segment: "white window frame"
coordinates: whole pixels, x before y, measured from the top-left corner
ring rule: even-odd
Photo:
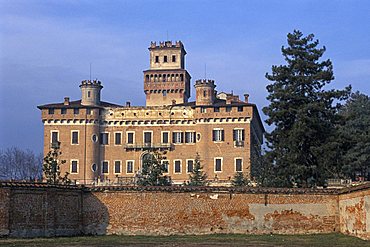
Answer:
[[[180,159],[174,159],[173,162],[173,173],[176,174],[181,174],[182,172],[182,160]],[[175,165],[176,161],[179,161],[180,163],[180,172],[176,172],[176,166]]]
[[[223,169],[223,157],[214,157],[214,172],[217,173],[222,173]],[[221,170],[220,171],[216,171],[216,160],[219,159],[221,160]]]
[[[243,172],[243,158],[241,157],[235,157],[234,160],[234,171],[237,172]],[[236,166],[237,165],[236,162],[237,159],[240,159],[241,161],[241,171],[237,171]]]
[[[135,143],[135,131],[126,131],[126,144],[130,145],[134,145]],[[133,143],[128,143],[128,134],[131,133],[133,134]]]
[[[50,130],[50,143],[52,143],[52,139],[53,135],[52,134],[53,132],[57,132],[58,134],[58,136],[57,141],[60,142],[60,135],[59,130]]]
[[[134,174],[135,172],[135,160],[126,160],[126,165],[125,169],[126,167],[125,172],[127,174]],[[128,172],[128,163],[131,162],[132,162],[132,172]]]
[[[109,173],[109,161],[108,160],[105,160],[101,161],[101,174],[104,175],[108,175]],[[103,163],[106,162],[107,162],[107,166],[108,170],[107,168],[108,172],[106,173],[103,172]]]
[[[79,169],[79,160],[77,159],[71,159],[70,162],[70,174],[78,174],[79,172],[78,173]],[[72,162],[75,161],[77,162],[77,172],[72,172]]]
[[[151,130],[144,130],[143,133],[143,138],[142,136],[143,140],[143,144],[145,144],[145,133],[151,133],[151,144],[153,144],[154,143],[153,138],[154,140],[153,131]]]
[[[122,141],[123,133],[122,131],[118,131],[114,132],[114,146],[121,146],[122,145]],[[121,135],[121,137],[120,144],[116,144],[116,133],[120,133]]]
[[[102,134],[107,134],[108,138],[107,136],[108,141],[107,144],[100,143],[101,146],[108,146],[110,143],[110,133],[108,132],[100,132],[99,138],[100,138]],[[102,137],[100,141],[103,141],[105,139],[103,138]]]
[[[219,135],[217,136],[221,138],[217,138],[220,140],[216,140],[216,137],[215,140],[212,142],[219,143],[224,142],[224,140],[222,140],[222,131],[225,135],[225,130],[222,128],[213,128],[212,133],[212,140],[213,138],[213,131],[221,131],[219,132],[221,135],[220,137]]]
[[[173,142],[173,144],[176,145],[182,145],[184,143],[183,136],[184,138],[183,133],[185,132],[181,131],[172,131],[172,135],[175,133],[178,134],[180,134],[180,140],[181,138],[180,142]],[[171,140],[173,141],[173,135],[172,137],[171,135]]]
[[[71,130],[71,145],[79,145],[80,141],[80,131],[78,130]],[[73,143],[73,132],[77,132],[77,139],[78,143],[76,144],[77,143]]]
[[[184,132],[184,143],[188,145],[194,145],[196,142],[196,131],[192,130],[188,130]],[[188,142],[187,144],[186,139],[186,134],[188,133],[192,133],[192,135],[191,135],[193,140],[192,141],[194,142]]]
[[[161,131],[161,143],[163,143],[164,145],[163,138],[163,133],[167,133],[168,135],[168,142],[166,144],[172,143],[171,142],[171,135],[170,131]]]
[[[114,160],[113,163],[114,164],[113,167],[113,174],[120,174],[122,173],[122,161],[120,160]],[[115,169],[116,167],[116,162],[119,162],[120,164],[120,172],[118,173],[116,173]]]
[[[161,160],[161,164],[165,163],[166,161],[167,163],[167,172],[163,172],[163,174],[169,174],[170,172],[170,160],[166,159],[167,160]]]
[[[195,163],[195,159],[186,159],[186,173],[188,174],[192,173],[188,171],[188,161],[193,161],[193,171],[194,169]]]

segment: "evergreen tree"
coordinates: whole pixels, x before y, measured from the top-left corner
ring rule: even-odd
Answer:
[[[192,171],[189,176],[189,185],[192,186],[202,186],[206,185],[206,180],[207,176],[205,172],[204,172],[200,162],[200,156],[197,152],[194,162],[194,166]]]
[[[263,108],[263,112],[268,116],[267,124],[276,126],[274,130],[266,135],[267,143],[269,150],[266,157],[273,163],[276,186],[290,186],[309,187],[323,184],[330,175],[330,171],[336,164],[332,161],[321,159],[322,155],[332,155],[323,153],[322,150],[333,150],[326,147],[330,142],[330,138],[334,136],[338,119],[339,102],[346,99],[350,92],[350,86],[343,90],[323,90],[334,78],[332,62],[328,60],[320,61],[325,51],[325,47],[318,48],[319,41],[314,39],[313,33],[305,37],[300,31],[295,30],[287,36],[288,47],[282,47],[282,53],[287,64],[278,66],[272,66],[272,74],[266,74],[266,78],[274,83],[266,86],[269,94],[267,98],[271,104],[267,107]]]
[[[237,172],[234,176],[232,181],[232,185],[236,187],[239,187],[248,185],[248,180],[245,178],[243,173],[241,172]]]
[[[344,160],[342,170],[345,177],[355,179],[357,175],[369,180],[370,164],[370,97],[359,92],[352,94],[350,98],[346,103],[340,113],[345,118],[345,124],[341,126],[340,130],[343,137],[344,148],[346,148],[344,155]]]
[[[145,156],[145,159],[143,160],[143,164],[140,176],[139,175],[137,183],[138,185],[147,186],[166,186],[171,185],[171,182],[169,177],[168,176],[164,176],[163,173],[167,171],[166,170],[165,164],[160,162],[166,158],[160,153],[158,152],[154,152]]]
[[[71,182],[72,181],[68,178],[69,174],[67,171],[62,178],[61,174],[60,170],[60,166],[66,163],[66,160],[60,160],[59,157],[62,154],[59,149],[59,142],[58,145],[54,145],[52,148],[44,158],[43,161],[43,173],[47,183],[54,184],[70,184]]]

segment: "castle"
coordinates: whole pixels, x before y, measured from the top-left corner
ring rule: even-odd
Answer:
[[[46,155],[56,143],[60,144],[61,158],[67,162],[61,166],[61,173],[70,172],[69,177],[78,183],[89,184],[131,184],[140,171],[144,159],[154,151],[167,153],[162,161],[166,168],[166,173],[174,184],[181,184],[189,180],[189,174],[193,169],[195,156],[199,154],[201,163],[211,182],[218,184],[229,184],[236,172],[243,172],[248,179],[258,164],[255,158],[260,154],[264,130],[256,105],[248,102],[249,95],[245,94],[243,100],[231,93],[217,92],[215,82],[211,80],[196,80],[195,85],[195,102],[189,102],[191,90],[191,76],[185,68],[185,58],[186,52],[181,41],[174,42],[168,41],[158,43],[152,42],[149,48],[150,54],[150,69],[144,72],[144,90],[146,97],[146,106],[131,106],[130,102],[120,105],[101,101],[102,83],[97,80],[83,80],[79,86],[82,93],[81,100],[71,101],[67,96],[63,102],[37,106],[41,110],[44,129],[44,154]]]

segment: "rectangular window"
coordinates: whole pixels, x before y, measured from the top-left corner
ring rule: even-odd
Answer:
[[[132,132],[126,132],[127,134],[127,138],[126,143],[129,144],[134,144],[134,134],[136,133]]]
[[[169,161],[167,160],[161,160],[161,163],[164,167],[164,172],[162,173],[168,173],[169,171]]]
[[[201,107],[200,110],[201,113],[206,113],[206,108],[205,107]]]
[[[133,173],[134,171],[134,161],[130,160],[128,161],[126,161],[126,173],[129,174]]]
[[[79,142],[79,132],[77,131],[72,131],[71,143],[74,144],[78,144]]]
[[[235,171],[238,172],[242,172],[242,159],[240,158],[236,158],[235,161]]]
[[[243,129],[234,129],[233,132],[233,139],[235,147],[243,147],[244,145],[245,134],[245,130]]]
[[[176,55],[172,55],[172,62],[176,62]]]
[[[144,144],[151,144],[152,142],[152,132],[144,132]]]
[[[56,131],[52,131],[51,134],[51,143],[53,144],[58,143],[59,139],[58,134],[60,134]]]
[[[189,173],[193,172],[194,164],[194,160],[187,160],[187,173]]]
[[[219,142],[224,141],[224,130],[222,129],[213,129],[213,141],[215,142]]]
[[[159,56],[155,56],[155,63],[159,63]]]
[[[93,114],[92,113],[92,109],[88,108],[86,110],[86,114],[89,115]]]
[[[238,106],[238,112],[243,112],[243,106]]]
[[[215,164],[214,171],[217,172],[221,172],[222,170],[222,158],[215,158],[215,162],[214,160]]]
[[[226,112],[231,112],[232,108],[231,106],[227,106],[226,108]]]
[[[195,132],[185,132],[185,143],[195,143]]]
[[[175,144],[179,144],[183,143],[183,132],[173,132],[173,143]]]
[[[48,111],[49,116],[50,114],[54,114],[54,108],[49,108]]]
[[[62,108],[61,110],[61,114],[67,114],[67,109],[66,108]]]
[[[109,165],[108,161],[103,161],[102,164],[102,169],[101,169],[103,174],[108,174],[109,172]]]
[[[79,114],[79,108],[74,108],[73,111],[75,115]]]
[[[181,160],[175,160],[174,163],[174,173],[181,173]]]
[[[167,60],[167,56],[164,56],[164,60],[163,60],[165,63],[169,62]]]
[[[162,132],[162,143],[166,144],[169,143],[169,132]]]
[[[114,166],[114,173],[117,174],[121,173],[121,161],[115,161]]]
[[[109,134],[107,133],[100,133],[100,144],[103,145],[109,145]]]
[[[115,145],[121,145],[122,133],[118,132],[116,132],[115,135]]]
[[[78,173],[78,161],[76,160],[72,160],[71,163],[71,170],[70,168],[71,173]]]
[[[214,112],[220,112],[220,107],[214,107]]]

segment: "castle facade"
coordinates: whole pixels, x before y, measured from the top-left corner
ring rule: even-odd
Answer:
[[[84,184],[131,184],[140,172],[144,159],[153,152],[158,151],[165,154],[162,161],[166,167],[166,173],[176,185],[187,181],[194,166],[194,159],[199,153],[201,164],[210,181],[216,184],[229,184],[236,172],[243,172],[248,178],[258,164],[258,159],[253,158],[259,156],[263,139],[264,129],[256,105],[248,102],[249,95],[245,94],[243,100],[231,93],[218,93],[215,89],[216,85],[213,80],[196,80],[195,85],[195,101],[189,102],[191,90],[191,76],[185,68],[185,58],[186,52],[181,42],[166,41],[158,43],[152,42],[149,48],[150,54],[150,69],[144,72],[144,90],[146,97],[146,106],[132,106],[128,101],[125,106],[101,101],[101,91],[103,87],[99,80],[86,80],[81,82],[80,87],[82,95],[81,100],[73,101],[66,97],[63,102],[38,106],[41,112],[44,129],[44,154],[46,155],[54,145],[58,144],[62,153],[60,158],[67,161],[61,168],[61,175],[68,171],[71,179]]]

